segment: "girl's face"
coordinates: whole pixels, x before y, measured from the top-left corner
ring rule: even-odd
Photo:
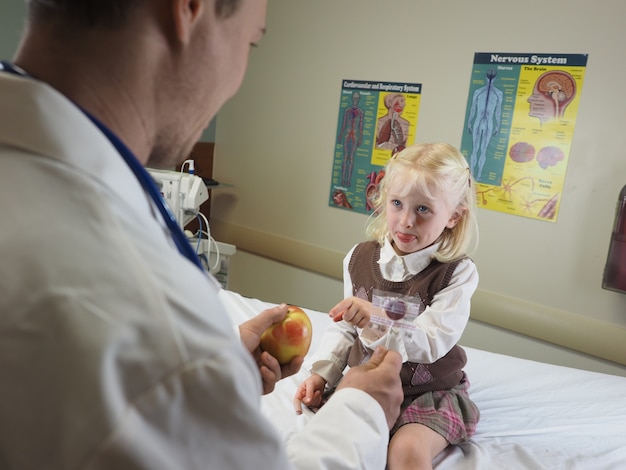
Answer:
[[[386,217],[389,233],[392,239],[395,251],[399,256],[419,251],[433,244],[439,237],[445,228],[453,228],[459,220],[460,213],[456,210],[449,210],[443,199],[434,193],[430,196],[415,188],[406,195],[401,195],[391,187],[387,191],[386,206]]]

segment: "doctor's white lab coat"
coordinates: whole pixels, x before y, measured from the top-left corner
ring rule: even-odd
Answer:
[[[260,412],[260,377],[256,365],[240,343],[233,326],[217,297],[218,286],[176,251],[168,233],[132,172],[102,133],[75,106],[47,85],[0,71],[0,407],[0,468],[22,470],[123,469],[301,469],[384,468],[388,433],[383,411],[370,396],[353,388],[338,393],[285,448],[279,435]]]

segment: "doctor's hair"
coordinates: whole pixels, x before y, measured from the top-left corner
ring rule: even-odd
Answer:
[[[475,185],[465,158],[457,148],[445,143],[423,143],[410,146],[390,158],[385,167],[385,175],[380,183],[373,204],[374,211],[368,219],[366,226],[366,234],[382,246],[390,235],[386,220],[387,194],[392,187],[394,192],[404,196],[417,189],[427,195],[441,197],[449,209],[455,212],[459,219],[454,228],[445,228],[437,241],[440,245],[435,258],[442,262],[449,262],[469,254],[478,244],[478,226],[476,218],[476,204]]]
[[[44,23],[50,20],[54,20],[77,27],[86,28],[94,28],[101,27],[107,29],[113,29],[123,26],[131,18],[133,10],[142,4],[154,0],[27,0],[29,22]],[[214,5],[216,17],[224,19],[228,18],[237,11],[242,0],[215,0]]]

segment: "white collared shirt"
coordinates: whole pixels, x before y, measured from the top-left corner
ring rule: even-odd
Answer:
[[[433,258],[438,248],[438,244],[432,245],[417,252],[401,256],[397,254],[388,239],[380,250],[380,257],[378,261],[382,275],[387,280],[395,282],[401,282],[411,278],[420,272],[428,266]],[[344,271],[344,277],[348,272]]]

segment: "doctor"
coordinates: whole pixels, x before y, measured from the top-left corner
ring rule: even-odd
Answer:
[[[146,180],[143,166],[168,167],[183,160],[217,111],[239,89],[247,64],[248,52],[264,36],[266,0],[29,0],[26,30],[12,63],[4,63],[0,75],[0,354],[0,467],[4,469],[189,469],[384,468],[389,426],[397,417],[402,396],[399,378],[400,356],[382,349],[372,362],[352,370],[332,399],[286,447],[260,411],[260,393],[272,391],[275,381],[298,370],[302,357],[281,369],[275,359],[258,349],[260,332],[286,315],[285,305],[267,310],[239,327],[239,338],[218,299],[216,283],[195,265]]]

